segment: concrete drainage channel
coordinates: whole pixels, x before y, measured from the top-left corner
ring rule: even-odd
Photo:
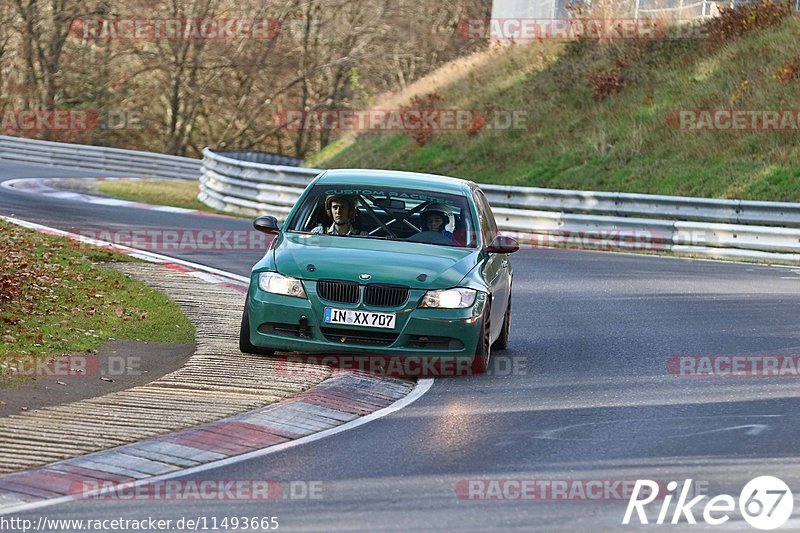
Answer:
[[[236,458],[266,453],[273,449],[320,437],[345,425],[354,425],[392,411],[414,400],[431,385],[420,382],[415,390],[412,381],[375,376],[272,358],[241,354],[236,345],[243,294],[226,283],[198,283],[198,274],[145,263],[127,263],[114,266],[164,292],[178,303],[197,328],[197,350],[184,367],[149,384],[95,398],[25,413],[0,420],[0,474],[0,515],[86,496],[86,480],[100,486],[145,483],[219,465]]]

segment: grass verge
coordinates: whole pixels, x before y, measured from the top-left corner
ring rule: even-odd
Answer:
[[[681,111],[708,110],[773,111],[796,110],[800,95],[800,16],[787,16],[774,26],[717,39],[671,35],[662,39],[619,41],[536,42],[525,46],[510,46],[497,52],[495,60],[475,66],[470,73],[436,88],[437,108],[478,110],[491,117],[492,110],[525,111],[525,126],[519,129],[477,128],[470,131],[439,131],[420,143],[411,133],[365,132],[350,142],[343,140],[310,158],[308,165],[332,168],[389,168],[452,175],[480,182],[555,188],[800,202],[800,127],[768,131],[682,128],[676,120]],[[752,22],[747,12],[740,17],[743,24]]]
[[[166,295],[99,263],[131,260],[128,256],[79,244],[68,239],[41,234],[0,220],[0,362],[3,366],[0,377],[6,379],[9,361],[54,356],[93,353],[107,340],[135,340],[188,344],[195,343],[195,331],[192,323]]]
[[[233,216],[237,215],[214,209],[204,204],[196,198],[199,191],[197,181],[180,179],[160,180],[137,179],[135,180],[109,180],[99,182],[97,186],[98,191],[109,196],[125,200],[157,205],[176,207]]]

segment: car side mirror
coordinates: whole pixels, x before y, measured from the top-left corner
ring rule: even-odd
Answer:
[[[253,225],[255,229],[261,232],[269,234],[277,234],[280,230],[280,225],[279,225],[276,217],[272,216],[261,216],[254,220]]]
[[[517,240],[511,237],[502,235],[497,235],[486,249],[487,253],[495,253],[508,254],[513,253],[519,250],[519,244]]]

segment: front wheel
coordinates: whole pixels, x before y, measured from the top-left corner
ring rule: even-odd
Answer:
[[[484,311],[484,318],[482,324],[479,341],[477,345],[472,365],[472,372],[475,374],[481,374],[486,372],[488,368],[491,355],[491,349],[492,345],[491,340],[490,307],[488,303]]]
[[[493,348],[497,350],[505,350],[507,347],[510,334],[511,320],[511,298],[509,295],[509,298],[500,335],[493,345]]]
[[[249,316],[247,304],[245,304],[240,328],[239,339],[239,348],[242,353],[246,353],[260,355],[265,355],[269,356],[274,355],[274,351],[259,347],[252,344],[250,340],[250,329]]]

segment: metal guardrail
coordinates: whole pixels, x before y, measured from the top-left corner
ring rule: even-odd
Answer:
[[[651,249],[690,253],[702,256],[773,260],[800,263],[800,203],[746,201],[604,192],[576,191],[482,184],[502,230],[516,233],[525,246],[568,246],[603,249]],[[205,149],[203,162],[194,159],[144,152],[0,136],[0,160],[45,164],[53,167],[102,171],[117,175],[168,178],[199,179],[199,199],[212,208],[254,216],[267,213],[284,218],[304,188],[321,170],[240,160],[234,157],[250,157],[233,151],[224,155]]]
[[[578,191],[495,185],[481,185],[492,206],[501,229],[515,233],[524,244],[547,246],[574,246],[586,248],[652,249],[690,253],[703,256],[777,260],[800,263],[800,203],[767,202],[604,192]],[[205,149],[199,199],[213,208],[254,216],[267,213],[284,218],[306,185],[323,170],[268,165],[239,160]]]
[[[245,161],[263,164],[286,166],[298,167],[302,165],[303,161],[302,159],[290,157],[284,155],[266,152],[250,151],[215,151],[216,154],[233,159],[241,161]]]
[[[212,208],[235,213],[255,216],[268,213],[284,219],[307,184],[322,171],[291,166],[269,165],[237,159],[216,153],[207,148],[202,151],[204,156],[198,199]]]
[[[791,203],[717,199],[625,193],[582,191],[491,185],[481,185],[493,207],[501,207],[515,209],[529,209],[615,216],[739,224],[790,227],[800,227],[800,203]]]
[[[5,160],[47,165],[61,168],[111,172],[117,175],[166,178],[197,179],[200,173],[201,162],[195,159],[156,153],[86,145],[35,140],[0,135],[0,160]]]

